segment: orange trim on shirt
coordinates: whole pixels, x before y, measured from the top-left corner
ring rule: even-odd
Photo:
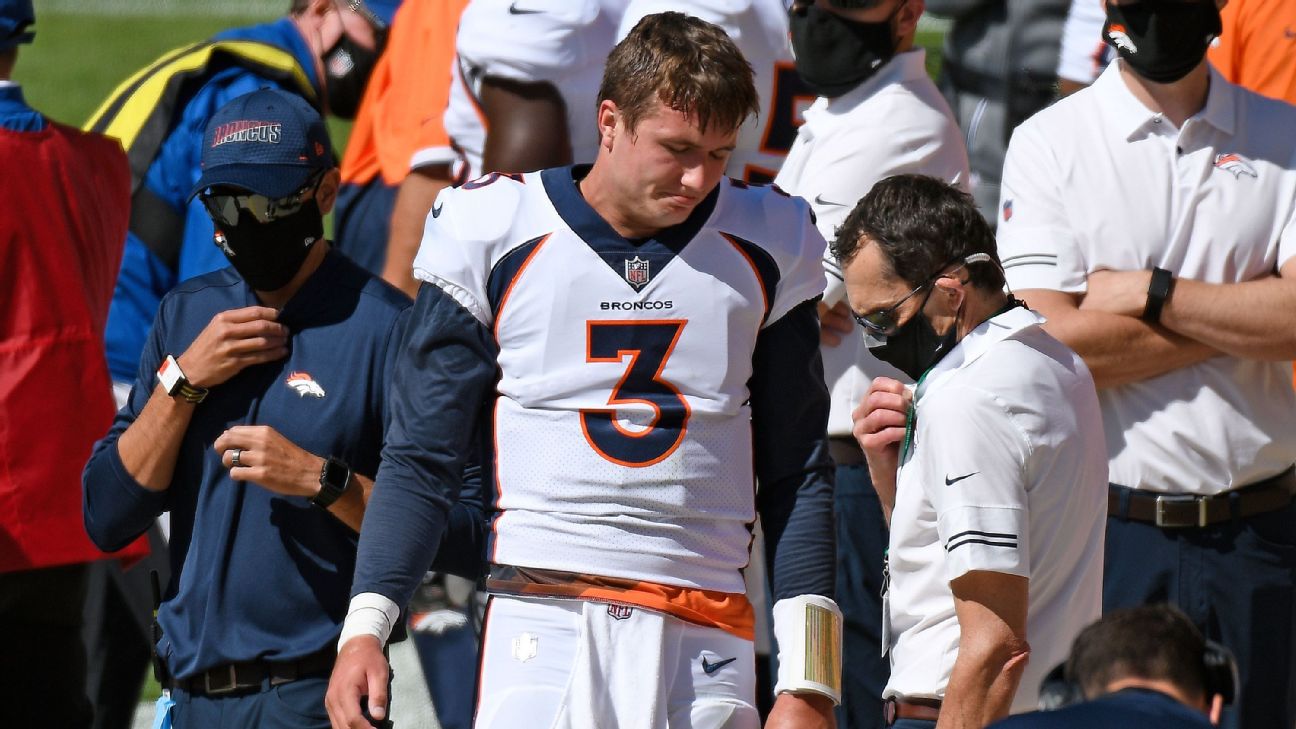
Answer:
[[[486,584],[487,590],[493,593],[526,596],[568,598],[638,607],[668,614],[691,623],[717,628],[743,639],[754,640],[755,618],[753,609],[745,594],[706,590],[621,578],[501,565],[494,565]]]

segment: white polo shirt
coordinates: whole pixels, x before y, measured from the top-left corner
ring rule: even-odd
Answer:
[[[1214,283],[1240,283],[1274,274],[1296,251],[1296,109],[1230,84],[1212,69],[1206,106],[1179,129],[1138,102],[1120,76],[1118,59],[1089,87],[1041,112],[1016,129],[1006,156],[997,243],[1013,290],[1046,289],[1083,294],[1090,271],[1165,268],[1183,278]],[[1255,361],[1224,355],[1144,381],[1100,390],[1113,483],[1160,492],[1211,494],[1235,488],[1278,474],[1296,462],[1296,401],[1288,363]]]
[[[1106,18],[1105,5],[1097,0],[1072,0],[1063,30],[1057,75],[1061,78],[1088,85],[1093,82],[1114,57],[1114,52],[1101,35]]]
[[[884,610],[886,643],[890,648],[892,674],[882,696],[943,698],[957,654],[960,630],[949,582],[973,570],[1007,573],[1029,578],[1027,638],[1032,651],[1011,709],[1014,713],[1036,709],[1040,679],[1066,657],[1076,634],[1100,615],[1107,479],[1106,453],[1098,404],[1091,376],[1077,354],[1043,331],[1038,314],[1016,307],[978,326],[924,377],[917,389],[913,440],[899,471],[889,546],[890,587]]]
[[[804,114],[805,120],[775,182],[782,189],[809,201],[821,233],[830,242],[853,207],[880,180],[899,173],[925,173],[967,189],[970,176],[966,145],[947,103],[926,73],[924,49],[916,49],[895,56],[870,79],[843,96],[833,99],[819,98]],[[828,431],[832,436],[849,436],[852,425],[850,415],[876,376],[887,376],[908,382],[907,376],[870,355],[859,332],[846,336],[838,346],[822,348],[826,381],[830,386],[832,400]],[[823,262],[829,279],[824,301],[832,304],[845,298],[842,273],[830,251]]]

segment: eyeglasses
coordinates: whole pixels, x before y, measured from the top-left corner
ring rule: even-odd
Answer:
[[[956,262],[960,262],[960,258],[955,258],[938,267],[935,273],[930,276],[893,305],[885,309],[861,315],[852,310],[851,313],[855,321],[871,335],[884,337],[893,334],[899,326],[897,312],[909,299],[930,286],[941,277],[955,272],[972,263],[992,261],[991,256],[985,253],[974,253],[963,258],[957,268],[947,272],[944,269]]]
[[[245,211],[254,217],[258,222],[263,224],[298,212],[314,194],[321,177],[316,176],[300,190],[286,197],[275,199],[254,193],[242,194],[203,194],[199,197],[215,224],[233,226],[239,224],[239,210]]]

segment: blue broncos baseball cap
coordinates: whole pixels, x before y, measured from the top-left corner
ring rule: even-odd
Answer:
[[[272,198],[283,198],[301,190],[316,173],[336,167],[336,163],[326,128],[318,112],[299,96],[276,89],[266,88],[235,98],[217,111],[210,121],[205,132],[201,160],[202,173],[189,198],[212,186],[232,186]]]
[[[35,21],[34,11],[31,0],[0,0],[0,50],[6,50],[19,44],[32,42],[35,33],[27,30]]]

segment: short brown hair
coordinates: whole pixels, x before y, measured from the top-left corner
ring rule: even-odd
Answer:
[[[1154,604],[1112,611],[1081,631],[1074,642],[1065,670],[1067,677],[1080,686],[1085,696],[1091,698],[1104,694],[1108,685],[1120,679],[1131,678],[1164,680],[1174,685],[1190,697],[1210,697],[1203,657],[1206,651],[1204,638],[1189,618],[1178,609],[1167,604]]]
[[[750,65],[722,28],[678,11],[646,15],[613,50],[608,58],[599,93],[599,101],[612,100],[623,115],[626,128],[632,133],[640,119],[644,118],[658,100],[671,109],[696,118],[700,128],[704,132],[712,125],[721,129],[737,129],[748,117],[759,113],[759,102]]]

